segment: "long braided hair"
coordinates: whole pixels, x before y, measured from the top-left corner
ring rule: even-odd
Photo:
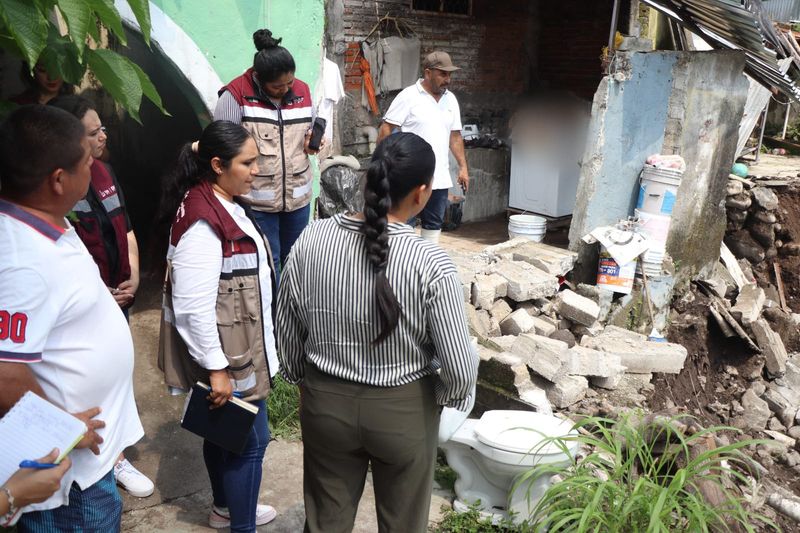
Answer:
[[[401,308],[386,275],[389,257],[388,213],[394,203],[399,202],[420,185],[431,185],[435,164],[435,157],[431,146],[419,136],[411,133],[397,133],[388,137],[378,145],[373,155],[367,173],[364,214],[366,221],[364,226],[366,251],[375,274],[375,297],[379,313],[381,328],[379,334],[373,341],[373,345],[379,344],[389,337],[398,325],[401,314]]]

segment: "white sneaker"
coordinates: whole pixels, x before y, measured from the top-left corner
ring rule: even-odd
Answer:
[[[230,516],[229,509],[213,506],[212,511],[209,516],[209,526],[216,529],[226,528],[230,526]],[[259,504],[258,503],[256,511],[256,526],[267,524],[276,518],[277,514],[276,510],[272,506]]]
[[[114,475],[118,484],[130,494],[135,497],[143,498],[151,495],[154,491],[154,484],[150,479],[134,467],[126,458],[114,465]]]

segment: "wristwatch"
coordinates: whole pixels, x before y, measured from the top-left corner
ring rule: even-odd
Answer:
[[[0,491],[5,492],[7,499],[9,509],[7,513],[2,517],[2,522],[7,523],[17,514],[18,510],[15,505],[15,501],[14,497],[7,486],[0,487]]]

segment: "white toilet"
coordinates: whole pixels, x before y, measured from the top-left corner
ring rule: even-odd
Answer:
[[[514,512],[515,521],[521,522],[529,517],[541,497],[550,485],[550,475],[542,476],[531,483],[525,482],[510,495],[517,477],[536,465],[548,463],[567,466],[578,449],[578,442],[565,442],[569,455],[556,443],[541,444],[544,438],[574,435],[572,423],[549,415],[525,411],[486,411],[480,419],[465,419],[468,414],[452,409],[444,409],[439,437],[440,447],[444,450],[448,463],[458,476],[455,486],[456,500],[453,507],[457,510],[463,510],[480,499],[480,510],[492,516],[496,522]]]

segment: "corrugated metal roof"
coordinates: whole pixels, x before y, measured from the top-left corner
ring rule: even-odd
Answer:
[[[800,19],[800,0],[763,0],[762,3],[764,12],[773,20],[777,22],[787,22]]]
[[[800,101],[800,91],[790,77],[779,69],[777,59],[792,57],[792,52],[776,31],[772,22],[762,8],[762,1],[756,0],[640,0],[646,4],[661,12],[700,37],[715,49],[744,51],[746,58],[746,72],[764,86],[776,88],[794,100]]]

